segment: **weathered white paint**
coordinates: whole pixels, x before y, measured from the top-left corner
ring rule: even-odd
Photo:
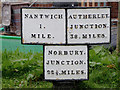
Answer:
[[[83,45],[79,46],[75,45],[76,46],[45,46],[44,57],[44,70],[45,80],[67,80],[65,79],[69,80],[88,79],[88,50],[86,44],[85,46]],[[80,63],[76,65],[77,64],[73,64],[73,66],[71,62],[80,61],[80,60],[84,62],[81,65]],[[53,61],[57,61],[56,60],[60,62],[61,63],[63,64],[51,64],[51,60]],[[80,70],[80,71],[79,74],[72,74],[71,75],[71,70],[73,70],[73,73],[77,72],[76,71],[76,70]],[[66,75],[64,74],[61,75],[61,71],[63,70],[64,72],[66,69]],[[82,74],[80,73],[83,69],[84,73],[85,74]],[[66,55],[64,55],[64,52],[68,52],[68,54]],[[72,52],[73,50],[73,54],[71,55],[70,56],[70,51]],[[76,51],[77,53],[77,50],[79,55],[75,54]],[[68,69],[69,71],[70,74],[68,76]],[[68,60],[69,62],[71,63],[67,64]],[[48,62],[49,60],[49,64],[47,64]],[[58,53],[60,52],[63,54]],[[49,72],[50,71],[52,72]]]
[[[42,43],[49,44],[65,44],[65,30],[66,28],[65,24],[66,26],[65,15],[65,10],[63,9],[27,9],[23,8],[22,11],[22,35],[23,41],[21,42],[26,43],[31,43],[31,44],[35,43],[44,44]],[[25,14],[29,14],[30,17],[30,15],[34,16],[34,14],[38,14],[38,16],[39,18],[35,18],[33,19],[29,18],[25,18]],[[36,38],[31,38],[31,34],[36,34]],[[55,15],[62,15],[62,18],[60,19],[58,18],[57,17],[59,17]],[[38,38],[37,34],[40,34],[40,38]],[[40,17],[41,13],[43,15],[42,17],[44,18],[40,18],[41,16]],[[45,15],[48,15],[48,18],[45,18]],[[51,19],[51,15],[53,15],[53,18],[54,19]],[[48,34],[50,34],[49,37],[51,38],[47,38],[48,36]],[[54,17],[56,17],[58,19],[55,19]],[[42,36],[44,37],[46,38],[42,38]]]
[[[68,40],[68,44],[84,44],[88,43],[86,44],[102,43],[109,43],[110,41],[110,8],[89,8],[85,9],[68,9],[67,12],[68,16],[67,17],[68,26],[67,27]],[[92,18],[85,19],[83,18],[79,19],[79,15],[89,15],[91,14],[90,18],[91,16]],[[106,24],[107,27],[105,28],[106,27],[102,28],[104,27],[100,28],[95,28],[95,24],[99,25],[101,24],[103,24],[101,25]],[[87,25],[88,23],[89,27],[87,29],[85,28],[80,29],[80,25]],[[99,18],[93,18],[93,13],[94,15],[95,13],[96,17],[98,16],[96,15],[100,15],[99,17],[101,17],[103,18]],[[75,27],[71,29],[70,27],[71,27],[72,24],[73,26],[78,25],[78,27],[76,30]],[[77,38],[70,38],[72,34],[77,36]],[[77,19],[75,19],[72,17],[72,19],[68,17],[70,17],[70,16],[74,16],[76,17],[77,15]],[[98,34],[100,34],[100,37],[101,37],[101,33],[103,36],[102,38],[99,38],[98,37],[97,38]],[[87,38],[83,39],[85,38],[81,38],[86,34],[87,34]],[[104,19],[102,16],[102,14],[103,14],[107,14],[107,18],[106,15],[103,16],[105,17]],[[90,25],[92,24],[94,25],[92,29]],[[89,33],[92,37],[90,39],[89,37]]]

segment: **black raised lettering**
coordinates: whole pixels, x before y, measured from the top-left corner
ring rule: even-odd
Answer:
[[[62,70],[62,74],[61,72],[62,75],[66,75],[66,70]]]
[[[29,14],[25,14],[25,17],[23,18],[28,18]]]
[[[49,60],[45,63],[48,65],[49,64]]]
[[[83,60],[81,60],[80,59],[79,64],[83,64]]]
[[[47,74],[50,74],[50,70],[47,70]]]
[[[48,50],[48,55],[51,55],[52,54],[52,50],[50,50],[49,52]]]
[[[80,70],[76,70],[76,74],[80,74]]]
[[[51,38],[51,34],[48,34],[48,37],[46,38],[50,39]]]
[[[77,19],[77,15],[73,15],[73,18],[76,19]]]
[[[45,18],[48,18],[49,16],[50,15],[45,15]]]
[[[59,65],[60,63],[61,62],[56,60],[56,65]]]
[[[64,65],[64,62],[66,61],[61,61],[61,64]]]
[[[107,24],[103,24],[103,28],[107,28]]]
[[[34,14],[34,17],[35,19],[38,18],[38,14]]]
[[[87,34],[82,34],[82,38],[87,38]]]
[[[69,19],[72,19],[72,16],[70,14]]]
[[[31,34],[31,38],[36,38],[36,34]]]

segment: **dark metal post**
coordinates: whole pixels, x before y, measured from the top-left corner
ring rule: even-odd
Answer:
[[[74,81],[56,81],[54,82],[53,83],[53,89],[56,90],[56,89],[59,90],[59,89],[63,90],[70,89],[68,90],[73,90],[78,88],[78,83],[77,83]]]
[[[56,89],[60,90],[58,89],[63,90],[67,90],[65,89],[73,90],[78,88],[78,85],[77,87],[78,81],[76,84],[76,81],[53,81],[53,89],[56,90]],[[61,2],[62,3],[59,2],[57,3],[53,3],[53,7],[71,7],[78,6],[78,3],[76,2],[70,2],[72,3],[66,2],[67,3]]]

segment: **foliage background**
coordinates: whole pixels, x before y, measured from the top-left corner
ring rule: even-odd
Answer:
[[[27,53],[21,52],[20,52],[18,48],[16,51],[9,51],[5,50],[5,51],[1,53],[2,57],[2,87],[5,88],[51,88],[53,87],[53,83],[52,82],[44,81],[43,76],[43,53],[41,52],[36,52],[36,53],[31,51]],[[120,62],[118,62],[120,58],[120,57],[118,57],[120,54],[118,56],[115,50],[111,53],[108,49],[106,49],[102,46],[96,46],[89,50],[89,80],[87,81],[78,81],[80,82],[76,84],[78,88],[120,88]]]

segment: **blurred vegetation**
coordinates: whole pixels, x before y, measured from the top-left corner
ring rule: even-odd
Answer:
[[[120,88],[120,66],[119,62],[118,62],[120,58],[119,56],[120,54],[118,56],[116,52],[117,51],[113,51],[112,53],[107,49],[106,49],[102,46],[97,46],[93,48],[94,49],[89,50],[89,80],[87,81],[83,81],[83,82],[78,85],[80,85],[80,86],[78,87],[91,88]],[[80,84],[82,84],[81,86]]]
[[[5,88],[50,88],[52,87],[52,83],[51,83],[44,81],[43,80],[43,54],[41,53],[32,53],[31,51],[28,53],[19,52],[19,50],[18,48],[15,52],[11,51],[7,51],[5,50],[2,54],[2,87]]]
[[[31,51],[27,53],[20,52],[18,48],[15,52],[11,51],[4,50],[6,51],[2,52],[2,87],[5,88],[52,88],[53,86],[52,82],[44,81],[43,78],[43,53],[32,53],[32,51]],[[87,81],[80,81],[78,85],[79,88],[120,88],[120,67],[118,61],[119,58],[116,52],[114,50],[111,54],[108,49],[106,49],[102,46],[97,46],[90,50],[89,51],[89,80]]]

